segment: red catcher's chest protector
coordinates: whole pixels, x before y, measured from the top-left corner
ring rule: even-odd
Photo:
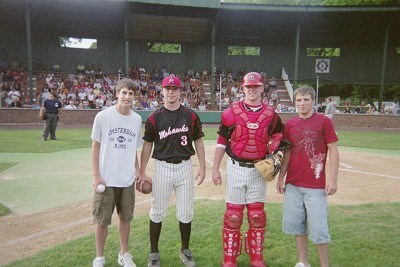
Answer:
[[[269,143],[268,128],[273,115],[273,109],[265,104],[258,112],[249,112],[245,110],[239,102],[234,102],[231,106],[236,118],[235,129],[231,136],[231,145],[232,151],[237,157],[249,160],[258,160],[264,158],[267,152],[268,144]]]

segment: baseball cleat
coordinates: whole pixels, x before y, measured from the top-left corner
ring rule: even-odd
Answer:
[[[180,252],[180,256],[182,260],[185,267],[196,267],[196,263],[193,258],[193,255],[190,249],[185,249]]]
[[[157,251],[156,253],[150,253],[149,256],[148,267],[160,267],[160,255]]]

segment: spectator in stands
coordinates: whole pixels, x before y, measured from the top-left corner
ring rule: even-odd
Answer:
[[[60,70],[60,66],[56,63],[54,64],[53,65],[53,72],[59,72]]]
[[[397,115],[399,115],[400,113],[399,103],[396,103],[393,108],[392,110],[392,114]]]
[[[13,87],[12,87],[10,91],[8,93],[8,97],[11,99],[16,98],[20,98],[21,96],[20,92]]]
[[[161,79],[161,75],[162,75],[160,71],[157,66],[155,66],[152,71],[151,76],[152,80],[155,82],[159,82]]]
[[[102,90],[102,85],[99,79],[96,79],[93,85],[93,88],[96,88],[100,90],[101,88]]]
[[[203,81],[207,81],[209,79],[208,76],[208,72],[206,68],[204,68],[202,72],[202,79]]]
[[[234,83],[234,79],[232,71],[229,69],[227,72],[226,82],[228,86],[229,86]]]
[[[84,89],[79,89],[78,98],[78,100],[82,101],[86,99],[87,97],[86,92],[85,94]]]
[[[93,95],[97,98],[99,95],[100,97],[101,92],[100,88],[96,87],[93,89]]]
[[[268,83],[269,87],[274,88],[276,87],[276,83],[277,83],[274,77],[271,77],[271,78]]]
[[[102,109],[104,107],[105,103],[101,96],[99,95],[96,99],[95,103],[96,107],[96,109]]]
[[[191,78],[193,78],[195,73],[194,72],[192,68],[190,66],[187,70],[186,74],[188,79]]]
[[[0,107],[7,107],[6,103],[7,93],[5,89],[5,86],[3,85],[1,85],[0,90],[0,98],[1,104],[0,102]]]
[[[85,72],[85,65],[83,64],[78,64],[76,70],[78,74],[84,74]]]
[[[190,107],[189,101],[186,95],[184,95],[181,101],[181,104],[185,107]]]
[[[170,75],[166,67],[164,66],[163,65],[161,70],[162,78],[164,78],[170,76]]]
[[[282,103],[278,103],[276,106],[276,112],[278,113],[283,112],[284,106]]]
[[[157,108],[159,104],[157,100],[158,99],[153,99],[152,101],[151,99],[150,108],[152,109],[156,109]]]
[[[83,103],[82,108],[83,109],[90,109],[91,108],[89,104],[89,101],[86,99],[82,101],[82,105]]]
[[[48,87],[46,86],[45,86],[42,91],[41,98],[41,103],[43,103],[48,99],[50,98],[50,91]]]
[[[242,68],[241,68],[238,73],[237,78],[237,79],[241,81],[242,80],[246,73],[244,69]]]
[[[16,59],[14,58],[13,58],[10,64],[10,66],[12,70],[16,70],[19,64],[18,63]]]
[[[67,94],[67,98],[68,100],[72,98],[72,99],[76,100],[76,95],[72,90]]]
[[[371,107],[367,110],[366,114],[373,115],[377,115],[380,113],[374,108],[376,107]]]
[[[269,105],[269,99],[265,94],[262,101],[262,102],[267,105]]]
[[[136,94],[135,97],[133,104],[134,108],[137,109],[141,109],[143,108],[141,98],[140,100],[140,95],[138,94]]]
[[[149,71],[147,71],[145,75],[145,80],[148,84],[152,82],[151,79],[151,75]]]
[[[277,91],[276,89],[272,89],[270,96],[271,100],[272,107],[273,105],[275,108],[278,103],[278,96]]]
[[[90,91],[89,92],[87,96],[87,98],[90,104],[94,103],[96,98],[96,96],[92,93],[94,92]]]
[[[346,113],[350,114],[351,112],[350,104],[347,100],[345,103],[345,106],[344,113]]]
[[[142,82],[145,81],[146,70],[145,69],[142,65],[139,65],[139,69],[140,79]]]
[[[235,101],[234,99],[236,99],[238,92],[239,89],[238,88],[236,84],[234,84],[231,89],[231,98]]]
[[[328,97],[326,100],[327,106],[326,104],[325,112],[325,116],[329,117],[331,120],[333,117],[333,116],[336,112],[336,104],[333,98],[334,97]]]
[[[69,98],[68,105],[65,106],[64,109],[77,109],[77,106],[75,104],[75,100],[71,98],[70,100]]]
[[[20,98],[18,97],[14,97],[16,96],[12,97],[12,101],[10,105],[8,106],[11,108],[22,108],[21,101],[20,103]]]
[[[102,65],[100,64],[98,64],[97,69],[97,74],[103,74]]]

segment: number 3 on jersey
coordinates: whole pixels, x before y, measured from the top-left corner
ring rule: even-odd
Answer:
[[[187,136],[182,136],[181,139],[181,144],[182,146],[186,146],[187,144]]]

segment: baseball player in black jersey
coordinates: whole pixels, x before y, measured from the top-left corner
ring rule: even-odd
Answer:
[[[203,135],[201,122],[197,114],[192,110],[184,107],[179,103],[181,82],[179,78],[171,76],[163,79],[162,88],[165,104],[150,115],[146,122],[143,147],[141,155],[141,163],[139,181],[147,180],[152,182],[152,204],[150,212],[150,237],[151,251],[148,266],[160,266],[160,256],[158,244],[162,226],[162,221],[166,214],[168,203],[173,190],[175,191],[177,212],[176,216],[179,221],[179,228],[181,235],[181,247],[180,256],[185,266],[196,266],[192,253],[189,247],[191,228],[191,222],[193,218],[194,194],[194,183],[191,156],[197,153],[200,166],[195,178],[199,186],[204,180],[206,171],[205,160],[205,149],[202,139]],[[154,175],[152,180],[145,172],[154,144],[154,149],[152,155],[154,159]],[[192,146],[193,141],[196,151]]]

